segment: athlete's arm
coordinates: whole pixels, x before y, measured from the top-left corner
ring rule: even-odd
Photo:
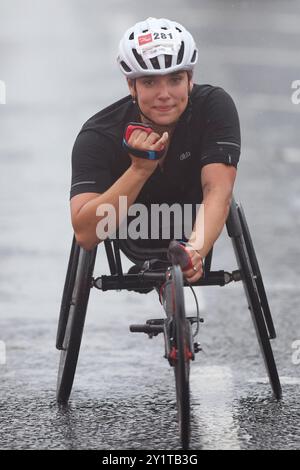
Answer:
[[[241,145],[239,118],[235,105],[230,95],[220,88],[216,88],[209,96],[206,103],[206,127],[200,153],[201,173],[201,183],[203,195],[203,205],[196,220],[189,242],[195,246],[196,251],[192,251],[193,265],[201,266],[201,257],[207,256],[221,232],[228,216],[240,153],[240,143]],[[201,275],[201,269],[196,274],[191,271],[184,274],[192,277],[188,280],[193,282],[199,279]]]
[[[72,223],[76,239],[79,245],[88,250],[90,250],[103,240],[98,238],[96,230],[98,224],[107,214],[101,216],[96,214],[98,207],[104,204],[110,204],[114,209],[116,216],[116,227],[117,229],[126,216],[127,212],[121,214],[119,210],[119,197],[123,196],[127,197],[127,209],[134,203],[140,191],[158,164],[158,161],[152,161],[139,158],[130,155],[132,164],[127,170],[108,190],[101,194],[97,193],[84,193],[76,195],[71,199],[71,213]],[[158,150],[166,143],[167,135],[161,137],[157,134],[153,133],[149,135],[142,131],[137,130],[133,132],[129,142],[131,146],[140,149],[145,149]]]
[[[150,175],[145,172],[136,169],[131,166],[104,194],[89,193],[85,193],[74,196],[71,200],[71,213],[72,223],[76,239],[79,245],[87,250],[91,250],[95,245],[103,241],[97,237],[96,228],[98,223],[103,217],[96,215],[97,209],[101,204],[109,204],[113,206],[116,214],[117,228],[122,221],[119,218],[119,195],[127,196],[127,207],[133,204],[146,181]],[[122,214],[123,218],[126,217],[126,214]]]
[[[232,193],[237,171],[235,167],[219,163],[213,163],[207,165],[202,168],[201,177],[201,181],[203,193],[204,217],[204,226],[203,228],[201,217],[197,218],[193,231],[189,240],[189,244],[195,247],[195,251],[191,253],[193,266],[201,266],[201,258],[204,258],[209,252],[221,233],[228,216],[230,208]],[[197,281],[202,275],[201,269],[195,273],[191,270],[184,273],[186,278],[191,282]],[[203,230],[204,239],[198,234]],[[199,240],[203,241],[203,245],[199,248]]]

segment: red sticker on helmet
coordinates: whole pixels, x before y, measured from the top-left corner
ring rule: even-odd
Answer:
[[[143,35],[138,37],[138,42],[140,47],[141,46],[145,44],[149,43],[153,41],[152,34],[153,33],[149,33],[145,35]]]

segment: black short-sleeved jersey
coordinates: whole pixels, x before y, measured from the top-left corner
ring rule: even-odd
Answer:
[[[191,95],[190,104],[185,111],[176,125],[164,163],[163,169],[158,165],[156,169],[146,182],[135,201],[146,205],[167,203],[192,204],[199,204],[203,200],[200,176],[202,166],[212,163],[222,163],[237,167],[240,154],[240,130],[238,114],[232,98],[221,88],[208,85],[194,85]],[[131,160],[122,147],[122,138],[127,124],[131,121],[140,121],[138,110],[132,101],[129,95],[96,114],[85,123],[78,135],[73,148],[72,157],[72,181],[70,197],[83,193],[90,192],[103,193],[130,167]]]

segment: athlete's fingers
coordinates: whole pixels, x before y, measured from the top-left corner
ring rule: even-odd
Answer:
[[[158,141],[160,139],[160,135],[156,133],[152,132],[151,134],[148,134],[144,132],[142,132],[134,141],[134,146],[145,149],[151,149],[154,142]],[[150,136],[152,136],[150,140],[149,142],[149,139]]]
[[[168,140],[169,136],[168,132],[164,132],[160,139],[154,144],[153,145],[153,150],[160,150],[164,148]]]
[[[149,135],[146,131],[135,129],[131,135],[127,143],[133,147],[142,149],[161,150],[165,147],[169,137],[168,132],[164,132],[162,136],[157,133],[153,132]]]
[[[132,146],[133,145],[139,144],[143,142],[147,139],[148,134],[146,131],[139,129],[135,129],[132,133],[128,141],[128,144]]]
[[[202,265],[198,266],[195,266],[197,270],[198,271],[191,270],[183,272],[183,274],[187,281],[191,283],[195,282],[201,278],[203,274],[203,272]]]
[[[201,272],[202,274],[203,268],[203,262],[201,256],[196,252],[192,250],[191,249],[189,256],[190,256],[190,260],[193,267],[188,269],[184,271],[184,274],[187,279],[192,278],[194,277],[197,272]]]
[[[196,282],[202,277],[202,273],[196,273],[195,275],[189,278],[186,277],[186,280],[190,283],[192,284]]]
[[[158,133],[152,132],[153,133],[149,134],[145,143],[148,145],[152,145],[158,142],[160,138],[160,135]]]

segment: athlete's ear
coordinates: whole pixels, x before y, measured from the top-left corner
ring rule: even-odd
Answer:
[[[133,99],[135,98],[136,94],[135,84],[135,80],[127,78],[127,82],[129,89],[131,95]]]
[[[193,79],[193,74],[192,72],[188,72],[188,77],[189,95],[192,91],[193,87],[194,84]]]

